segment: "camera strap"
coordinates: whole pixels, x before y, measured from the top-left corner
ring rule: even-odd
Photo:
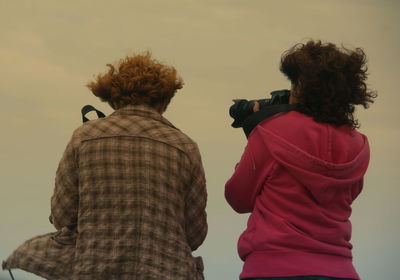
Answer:
[[[290,111],[294,109],[294,105],[284,104],[278,104],[276,105],[271,105],[267,106],[256,112],[252,114],[244,120],[242,127],[247,138],[248,138],[251,132],[259,123],[268,118],[278,113]]]
[[[99,119],[100,118],[104,118],[105,116],[105,114],[97,109],[91,105],[85,105],[81,110],[83,123],[84,123],[90,120],[86,117],[86,114],[92,111],[95,111]]]

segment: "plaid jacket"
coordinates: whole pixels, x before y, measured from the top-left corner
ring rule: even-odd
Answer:
[[[49,279],[134,279],[139,280],[162,279],[186,280],[191,279],[203,279],[203,267],[201,258],[192,258],[192,251],[196,250],[203,242],[207,233],[205,177],[198,148],[194,142],[154,110],[144,105],[136,106],[131,105],[118,110],[106,118],[91,121],[84,124],[75,131],[62,157],[56,175],[54,194],[51,199],[51,219],[58,232],[39,236],[25,242],[3,264],[3,269],[20,268]]]

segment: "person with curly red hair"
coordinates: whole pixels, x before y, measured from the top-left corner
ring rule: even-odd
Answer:
[[[251,213],[248,221],[247,228],[239,238],[238,247],[239,254],[244,263],[240,278],[250,280],[270,279],[297,280],[360,279],[352,263],[351,224],[349,220],[351,213],[351,204],[361,192],[363,185],[363,179],[369,163],[369,147],[367,137],[356,130],[359,125],[354,116],[355,105],[368,106],[376,96],[375,92],[368,89],[366,82],[367,74],[366,57],[362,49],[349,50],[332,44],[312,40],[304,44],[297,44],[282,55],[280,69],[289,79],[292,85],[289,101],[293,109],[288,112],[281,112],[260,122],[250,133],[245,151],[232,176],[225,185],[225,196],[232,208],[240,213]],[[254,111],[259,110],[259,104],[255,104]]]
[[[184,84],[174,68],[163,64],[152,58],[149,53],[122,58],[116,66],[108,65],[109,69],[87,85],[93,94],[111,105],[116,110],[110,116],[86,122],[74,132],[61,160],[56,175],[54,194],[51,199],[51,221],[58,231],[36,237],[24,243],[3,263],[3,269],[19,268],[49,279],[142,279],[199,280],[204,279],[202,258],[191,255],[203,242],[207,233],[207,225],[205,208],[207,196],[204,172],[197,144],[162,116],[175,93]]]
[[[109,70],[104,74],[99,74],[95,81],[90,82],[88,86],[95,96],[99,97],[103,101],[108,102],[112,108],[118,109],[127,105],[140,105],[144,104],[154,108],[160,112],[164,112],[175,92],[183,87],[183,80],[178,75],[174,67],[167,66],[151,58],[151,54],[148,52],[141,55],[128,56],[120,60],[117,69],[112,64],[107,64]]]

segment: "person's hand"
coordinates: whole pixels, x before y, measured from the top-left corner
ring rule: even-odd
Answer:
[[[260,105],[258,101],[257,100],[254,104],[253,108],[253,112],[258,112],[260,109]]]

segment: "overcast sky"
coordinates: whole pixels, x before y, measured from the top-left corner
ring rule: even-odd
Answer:
[[[0,221],[0,258],[4,259],[19,245],[28,238],[54,230],[48,222],[49,199],[52,194],[55,170],[63,150],[73,131],[81,123],[80,110],[83,105],[91,104],[109,114],[112,110],[95,98],[85,86],[96,74],[105,70],[105,64],[114,62],[126,55],[150,49],[156,59],[175,66],[185,81],[184,88],[176,94],[165,116],[199,144],[206,172],[209,196],[208,209],[210,231],[205,243],[196,253],[204,257],[206,279],[237,279],[242,264],[236,253],[237,238],[245,227],[247,216],[234,213],[225,202],[223,195],[224,183],[230,177],[246,143],[245,137],[240,130],[231,128],[228,110],[233,98],[266,98],[271,90],[287,88],[291,85],[278,70],[280,55],[297,42],[304,42],[311,38],[364,49],[369,59],[369,86],[378,91],[379,97],[370,109],[357,111],[363,133],[369,137],[372,152],[370,168],[366,177],[364,192],[354,204],[353,225],[354,264],[364,280],[397,280],[400,274],[399,262],[400,258],[400,226],[398,216],[400,212],[400,170],[398,84],[400,55],[399,20],[400,2],[395,0],[309,0],[305,1],[273,0],[236,0],[58,1],[42,0],[38,1],[0,0],[0,115],[1,123],[0,168],[1,172]],[[39,279],[32,275],[16,271],[17,279]],[[0,279],[8,279],[7,273],[1,272]]]

